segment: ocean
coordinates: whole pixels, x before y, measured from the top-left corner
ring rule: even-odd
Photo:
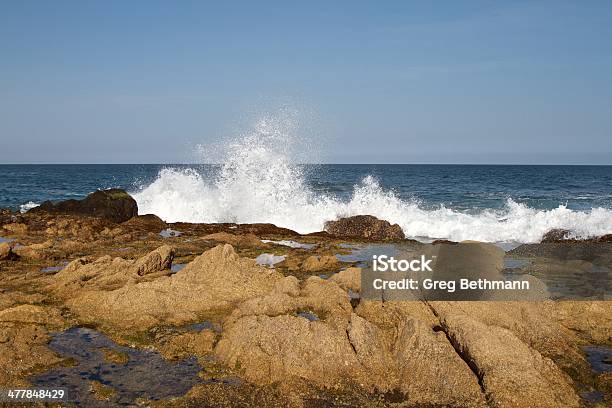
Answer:
[[[94,164],[72,165],[0,165],[0,206],[24,211],[46,200],[61,200],[83,197],[94,190],[115,187],[124,188],[136,198],[140,214],[153,213],[170,222],[230,222],[245,223],[268,222],[304,233],[322,230],[325,221],[348,215],[370,214],[400,225],[407,236],[424,241],[441,238],[459,241],[469,239],[492,242],[538,242],[545,232],[553,228],[570,229],[575,236],[584,237],[612,233],[612,166],[437,165],[331,165],[296,165],[284,156],[246,150],[218,165]]]

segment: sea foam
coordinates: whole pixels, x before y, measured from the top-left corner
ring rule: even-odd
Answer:
[[[289,150],[293,139],[285,123],[279,124],[273,120],[266,119],[259,122],[252,132],[230,142],[224,155],[225,159],[213,177],[206,177],[195,169],[164,168],[154,181],[133,194],[141,214],[152,213],[169,222],[201,222],[270,223],[302,233],[308,233],[322,230],[326,221],[353,215],[368,214],[400,225],[406,236],[423,240],[442,238],[456,241],[473,240],[492,242],[539,242],[546,232],[554,228],[569,229],[575,237],[589,237],[612,233],[612,211],[602,208],[595,208],[589,211],[573,211],[562,205],[550,210],[537,210],[509,199],[502,210],[484,210],[476,214],[463,212],[441,206],[435,209],[424,209],[417,201],[401,199],[392,191],[383,189],[374,177],[368,176],[355,185],[350,199],[343,200],[334,196],[314,192],[309,186],[300,166],[296,165]]]

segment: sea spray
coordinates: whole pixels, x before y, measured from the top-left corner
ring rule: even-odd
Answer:
[[[222,162],[213,175],[198,170],[169,168],[162,169],[155,181],[134,194],[141,214],[152,213],[169,222],[203,222],[270,223],[304,233],[323,230],[325,221],[353,215],[368,214],[399,224],[407,236],[419,239],[443,238],[457,241],[474,240],[493,242],[538,242],[549,229],[558,228],[571,230],[574,237],[589,237],[612,232],[612,211],[599,207],[588,211],[573,211],[562,205],[550,210],[537,210],[508,198],[504,208],[496,210],[482,210],[477,213],[467,213],[443,206],[434,209],[422,207],[417,200],[401,199],[391,190],[384,190],[374,176],[366,176],[354,188],[350,198],[344,199],[329,194],[317,193],[309,186],[303,167],[296,162],[294,122],[284,114],[281,118],[265,117],[256,123],[252,131],[226,143]]]

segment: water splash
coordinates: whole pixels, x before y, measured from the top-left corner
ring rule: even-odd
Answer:
[[[355,186],[350,200],[343,200],[331,195],[315,193],[307,183],[303,168],[296,158],[305,148],[305,142],[295,135],[296,123],[294,115],[284,112],[277,116],[265,116],[255,123],[251,131],[224,143],[224,153],[214,152],[214,158],[222,158],[217,174],[211,177],[192,169],[164,168],[155,181],[134,194],[141,214],[152,213],[169,222],[201,222],[270,223],[304,233],[323,230],[325,221],[353,215],[367,214],[399,224],[407,236],[420,239],[443,238],[457,241],[474,240],[493,242],[538,242],[549,229],[558,228],[571,230],[576,238],[612,233],[612,211],[600,207],[587,211],[572,211],[563,205],[551,210],[536,210],[509,199],[502,210],[484,210],[477,214],[469,214],[441,206],[436,209],[423,209],[417,201],[401,199],[391,191],[383,189],[374,177],[368,176]]]

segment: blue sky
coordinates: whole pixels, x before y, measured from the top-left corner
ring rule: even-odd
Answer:
[[[523,163],[612,164],[612,3],[607,1],[419,2],[304,2],[12,1],[0,0],[0,163],[171,163],[196,161],[195,145],[215,145],[261,113],[288,105],[304,113],[298,131],[319,153],[317,161],[339,163]]]

